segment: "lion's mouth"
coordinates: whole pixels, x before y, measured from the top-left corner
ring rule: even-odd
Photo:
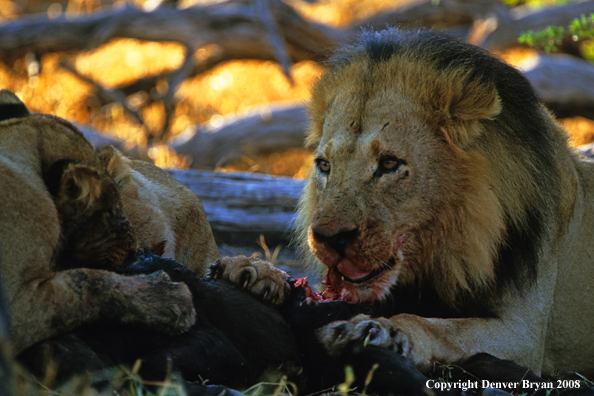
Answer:
[[[340,261],[336,266],[336,270],[339,275],[341,280],[355,284],[360,284],[366,282],[391,269],[395,266],[396,261],[394,257],[391,257],[389,261],[380,267],[369,271],[363,271],[357,267],[353,262],[345,258]]]
[[[392,257],[383,265],[379,268],[367,271],[362,271],[354,266],[352,262],[346,262],[344,258],[336,265],[329,267],[326,278],[322,283],[327,288],[321,293],[314,293],[309,290],[308,297],[317,302],[339,300],[354,302],[372,301],[375,299],[381,300],[386,294],[397,279],[398,269],[396,257]]]

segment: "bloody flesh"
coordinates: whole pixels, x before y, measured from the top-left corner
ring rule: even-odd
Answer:
[[[309,299],[314,302],[322,302],[338,300],[342,300],[342,297],[340,297],[340,289],[335,288],[333,284],[327,279],[321,283],[326,285],[326,289],[321,293],[314,292],[309,285],[307,278],[303,277],[304,278],[296,278],[294,286],[297,287],[302,287],[305,292],[306,299]]]

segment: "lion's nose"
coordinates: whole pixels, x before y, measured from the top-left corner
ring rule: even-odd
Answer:
[[[356,239],[359,233],[358,228],[337,230],[337,232],[328,232],[328,230],[322,228],[312,227],[313,238],[319,243],[323,243],[337,252],[342,257],[344,257],[344,249],[348,246]]]

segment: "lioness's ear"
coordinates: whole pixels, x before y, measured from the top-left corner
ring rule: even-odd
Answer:
[[[107,171],[112,177],[120,188],[121,189],[127,183],[131,181],[130,173],[131,169],[131,161],[124,154],[114,147],[110,145],[106,145],[97,153],[103,165]]]
[[[437,129],[443,132],[447,140],[454,144],[463,147],[480,135],[482,129],[478,127],[478,121],[494,119],[502,110],[501,100],[494,86],[476,81],[471,81],[463,77],[456,81],[453,81],[437,95],[435,95],[434,112],[433,120]]]
[[[26,117],[30,115],[29,111],[21,100],[11,91],[7,89],[2,89],[4,90],[0,90],[0,121],[13,118],[19,118]]]
[[[69,159],[60,159],[50,166],[45,179],[49,191],[56,201],[76,201],[87,207],[91,205],[101,195],[101,175],[100,171],[93,167],[88,166]]]
[[[104,146],[100,149],[96,151],[97,154],[103,166],[107,169],[108,169],[110,163],[114,156],[117,151],[117,149],[111,145],[107,145],[105,146]]]

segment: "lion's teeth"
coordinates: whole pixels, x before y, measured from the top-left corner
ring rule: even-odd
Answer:
[[[371,333],[369,333],[364,340],[363,346],[366,347],[367,347],[368,344],[371,338]]]
[[[344,281],[345,280],[344,276],[341,276],[341,280]]]

